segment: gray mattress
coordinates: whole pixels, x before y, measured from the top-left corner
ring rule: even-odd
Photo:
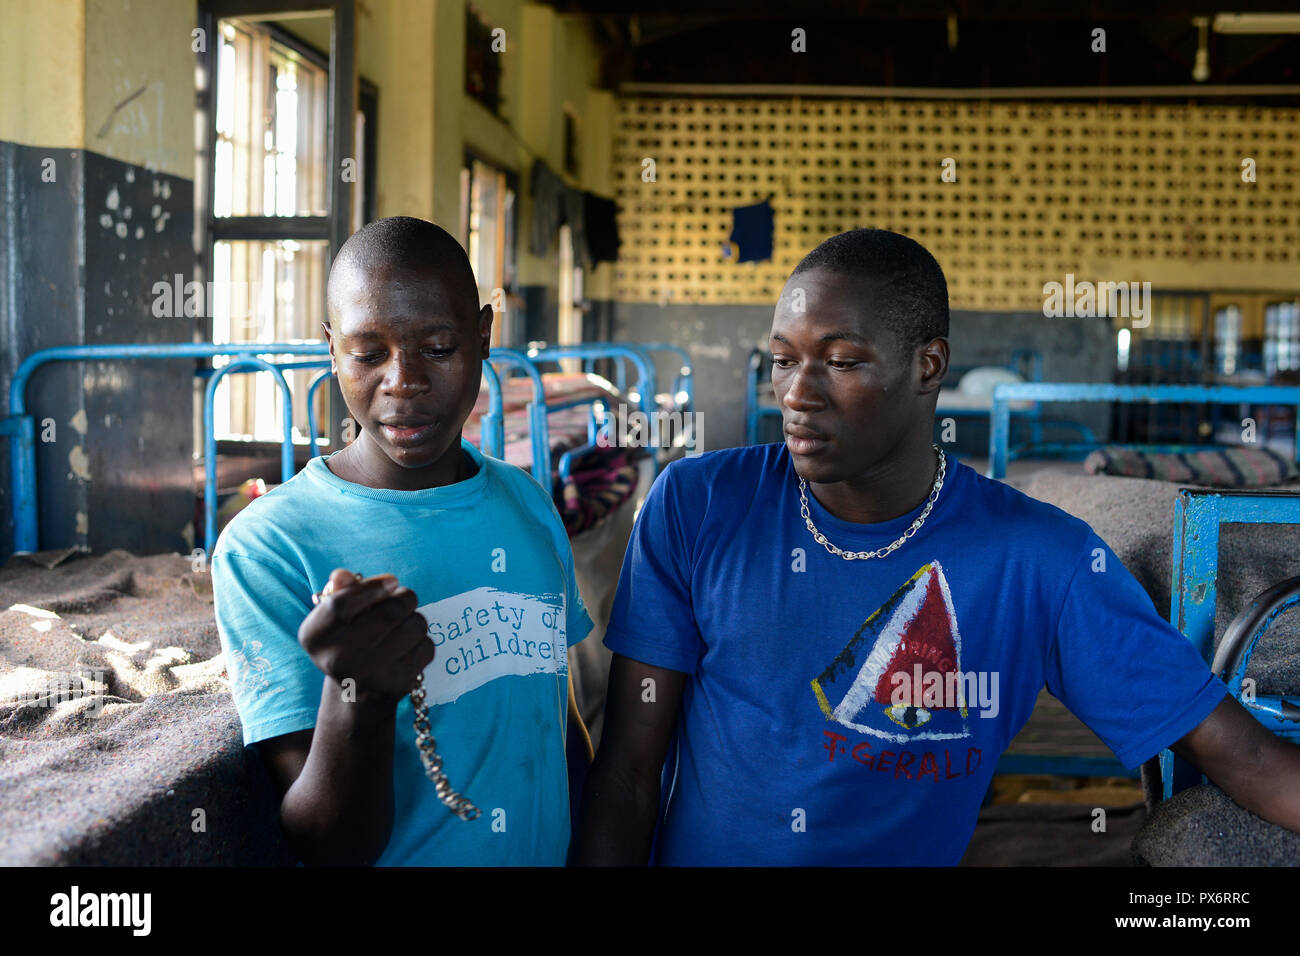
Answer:
[[[0,573],[0,855],[2,865],[62,865],[249,864],[290,862],[279,832],[273,791],[254,750],[243,748],[238,716],[228,689],[213,615],[210,579],[177,554],[142,558],[115,550],[98,557],[69,552],[12,558]]]

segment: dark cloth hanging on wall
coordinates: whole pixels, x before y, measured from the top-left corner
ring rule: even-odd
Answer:
[[[617,260],[620,242],[616,220],[616,205],[614,200],[568,186],[540,158],[533,163],[530,179],[534,204],[529,240],[529,251],[535,256],[546,256],[562,224],[569,225],[575,265],[585,269],[596,263]]]
[[[585,230],[587,247],[593,263],[617,261],[620,243],[616,217],[617,207],[615,201],[587,192],[585,196]]]
[[[737,262],[756,261],[771,260],[773,251],[774,211],[768,200],[759,203],[733,209],[733,229],[729,238],[738,248]]]
[[[566,215],[568,189],[560,177],[553,173],[541,159],[534,161],[530,175],[533,210],[529,241],[529,251],[536,256],[544,256],[548,251]]]
[[[590,267],[591,261],[586,235],[585,220],[585,194],[580,190],[570,188],[566,186],[564,194],[564,214],[563,223],[569,225],[573,254],[573,260],[576,267],[586,269]]]

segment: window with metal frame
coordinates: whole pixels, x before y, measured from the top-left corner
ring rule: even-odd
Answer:
[[[213,173],[213,214],[217,219],[238,216],[323,216],[328,208],[328,66],[259,23],[229,19],[220,21],[216,97],[216,136]],[[329,260],[328,240],[304,239],[219,240],[213,243],[211,316],[213,342],[229,343],[318,340],[325,311],[324,292]],[[269,373],[227,377],[218,388],[215,405],[217,437],[222,440],[278,441],[280,437],[280,396]],[[294,442],[308,442],[306,391],[315,371],[288,372],[294,402]],[[316,410],[318,429],[327,433],[328,402],[322,400]],[[216,359],[218,368],[228,360]]]

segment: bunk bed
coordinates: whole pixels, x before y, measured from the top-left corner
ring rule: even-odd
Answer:
[[[1226,685],[1229,693],[1268,731],[1293,743],[1300,742],[1300,711],[1295,702],[1300,689],[1300,623],[1290,611],[1300,605],[1300,560],[1294,548],[1296,525],[1300,525],[1300,494],[1274,491],[1224,493],[1212,490],[1183,490],[1178,496],[1174,517],[1172,620]],[[1143,776],[1149,815],[1134,841],[1134,854],[1141,863],[1169,866],[1294,866],[1300,855],[1300,835],[1270,823],[1240,807],[1190,765],[1167,749]]]

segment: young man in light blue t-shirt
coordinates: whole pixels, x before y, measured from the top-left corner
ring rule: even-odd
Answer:
[[[517,467],[481,455],[460,434],[474,404],[489,349],[492,309],[481,309],[468,257],[448,232],[421,220],[395,216],[365,226],[343,246],[330,271],[326,333],[340,388],[360,437],[334,455],[311,460],[302,472],[243,511],[221,535],[213,557],[216,616],[246,743],[258,745],[281,795],[281,823],[290,845],[306,863],[402,865],[563,865],[570,837],[569,771],[583,772],[591,756],[568,677],[567,650],[593,627],[578,591],[568,539],[548,492]],[[421,674],[433,739],[449,785],[481,810],[466,821],[448,811],[417,750],[412,692]]]

